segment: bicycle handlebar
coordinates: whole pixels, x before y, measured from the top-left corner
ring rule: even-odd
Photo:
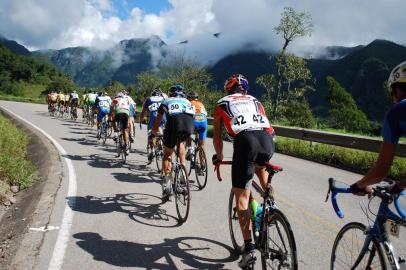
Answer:
[[[336,214],[339,218],[343,218],[344,216],[343,212],[340,209],[337,202],[337,198],[336,198],[339,193],[353,193],[354,190],[350,187],[346,188],[342,188],[336,187],[335,182],[337,181],[332,178],[329,178],[329,189],[326,198],[326,203],[331,192],[331,201]],[[373,189],[373,196],[376,196],[384,200],[391,200],[394,198],[388,193],[387,193],[385,188],[383,187],[378,186],[374,188]],[[395,207],[400,217],[404,219],[406,218],[406,212],[401,208],[400,203],[400,196],[401,196],[405,195],[405,191],[402,191],[402,192],[396,195],[394,199],[394,201]]]

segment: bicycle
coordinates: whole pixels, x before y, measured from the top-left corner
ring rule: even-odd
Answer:
[[[400,207],[400,196],[405,195],[404,191],[395,196],[388,193],[386,187],[382,186],[376,186],[373,190],[373,197],[369,200],[369,204],[374,196],[381,200],[376,218],[373,224],[368,226],[358,222],[351,222],[343,226],[335,238],[330,261],[330,269],[337,269],[341,266],[342,269],[388,269],[396,270],[401,269],[400,264],[406,262],[400,258],[396,258],[394,249],[388,236],[388,231],[391,235],[398,236],[399,232],[399,225],[406,226],[406,212]],[[329,188],[326,198],[326,203],[331,193],[331,201],[336,214],[340,218],[345,217],[338,205],[336,198],[339,193],[352,193],[353,190],[349,187],[342,188],[336,186],[336,180],[329,178]],[[397,215],[388,207],[394,202],[398,215]],[[368,219],[372,221],[368,216],[367,208],[363,211],[367,215]],[[368,211],[372,213],[370,209],[368,203]],[[389,268],[387,266],[387,261],[389,264]],[[345,243],[345,247],[341,246]]]
[[[149,144],[148,143],[147,149],[149,153],[152,153],[152,158],[156,160],[155,161],[157,168],[158,173],[160,173],[162,171],[162,167],[163,149],[163,135],[154,135],[152,139],[153,140],[155,140],[155,143],[153,147]]]
[[[124,132],[124,128],[121,121],[119,123],[119,132],[118,137],[116,141],[117,157],[119,157],[121,156],[123,163],[126,163],[126,159],[128,154],[126,152],[125,140],[124,138],[125,134]],[[130,141],[129,143],[131,143]]]
[[[175,151],[174,150],[176,157],[174,162],[172,159],[171,173],[170,173],[172,188],[173,193],[175,197],[175,201],[178,218],[179,223],[183,223],[187,220],[189,213],[190,209],[191,193],[189,181],[187,172],[186,168],[183,164],[179,162],[179,154],[178,150],[180,142],[178,142]]]
[[[188,147],[190,152],[192,153],[192,156],[189,158],[190,164],[188,176],[189,174],[189,177],[193,168],[195,170],[195,174],[199,189],[201,190],[206,186],[207,182],[208,173],[207,172],[207,160],[205,152],[202,146],[199,145],[199,142],[197,133],[194,133],[195,137],[192,141],[192,145]]]
[[[77,112],[77,107],[76,105],[72,105],[71,110],[71,119],[75,121],[76,121],[78,117]]]
[[[282,211],[277,208],[271,183],[274,175],[283,169],[270,163],[265,163],[266,169],[269,174],[265,190],[253,179],[252,186],[257,193],[263,198],[263,210],[258,221],[252,222],[252,231],[256,249],[261,253],[261,259],[262,269],[298,269],[298,262],[295,238],[289,222],[287,218]],[[244,247],[244,241],[241,234],[235,198],[233,191],[231,189],[229,199],[228,214],[228,218],[231,241],[234,249],[237,253],[242,254]],[[222,161],[215,164],[215,169],[219,181],[223,181],[220,175],[220,166],[233,164],[231,161]],[[255,267],[251,265],[252,269]],[[237,239],[238,235],[240,239]]]
[[[106,114],[103,118],[101,123],[100,128],[98,131],[98,137],[99,141],[100,139],[102,140],[102,144],[105,145],[107,139],[108,133],[108,117]]]

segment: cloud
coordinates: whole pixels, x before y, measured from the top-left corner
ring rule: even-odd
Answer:
[[[339,45],[351,46],[368,43],[377,38],[387,39],[406,45],[402,18],[406,5],[406,1],[402,0],[373,1],[367,0],[344,0],[340,1],[330,0],[321,1],[315,0],[288,0],[284,1],[276,0],[235,0],[231,1],[217,0],[168,0],[171,6],[158,14],[146,13],[141,7],[133,8],[125,19],[121,17],[115,4],[119,1],[101,0],[75,0],[65,1],[43,0],[20,0],[16,1],[0,0],[0,33],[9,38],[14,39],[32,48],[50,48],[57,49],[72,46],[92,46],[100,49],[111,48],[123,39],[144,38],[157,34],[167,43],[191,56],[207,63],[244,48],[269,51],[281,49],[282,41],[272,30],[279,22],[283,6],[291,6],[298,11],[308,11],[313,19],[314,31],[311,37],[299,38],[292,43],[291,50],[298,51],[316,46]],[[217,39],[212,35],[218,32],[222,33]],[[184,40],[188,40],[187,44],[176,44]],[[122,6],[126,7],[124,0]]]

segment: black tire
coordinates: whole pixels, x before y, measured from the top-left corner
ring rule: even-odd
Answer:
[[[189,181],[186,169],[183,164],[178,164],[178,168],[175,172],[174,185],[173,191],[175,196],[175,200],[178,219],[179,223],[183,223],[187,220],[190,208],[191,194]]]
[[[206,155],[204,149],[200,146],[198,146],[193,158],[194,158],[194,168],[197,182],[200,190],[201,190],[206,186],[207,182],[208,173],[207,172],[207,162]],[[199,170],[202,175],[199,175]],[[202,159],[202,165],[201,162],[200,162]]]
[[[154,151],[155,160],[158,173],[160,173],[162,170],[162,160],[163,156],[162,141],[157,141],[156,144],[155,148],[150,151]]]
[[[228,210],[228,219],[230,235],[232,243],[234,249],[237,254],[241,254],[243,252],[244,244],[244,239],[243,239],[239,223],[235,198],[233,191],[231,190],[230,192]]]
[[[284,214],[278,209],[273,209],[271,213],[267,214],[264,220],[268,220],[268,224],[264,228],[260,237],[266,237],[260,240],[261,245],[263,245],[261,255],[262,269],[291,269],[295,270],[298,269],[298,263],[296,245],[294,235],[288,220]]]
[[[345,269],[352,269],[353,265],[361,252],[366,236],[365,231],[367,230],[365,225],[357,222],[350,222],[341,229],[337,235],[333,246],[330,263],[330,270]],[[367,250],[360,258],[360,262],[355,269],[369,269],[368,266],[373,267],[370,269],[379,269],[386,270],[385,257],[382,247],[377,241],[376,239],[372,239]]]
[[[102,122],[102,126],[101,128],[102,130],[101,135],[103,143],[103,145],[105,145],[107,138],[107,124],[106,122]]]

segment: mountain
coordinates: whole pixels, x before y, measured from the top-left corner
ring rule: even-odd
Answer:
[[[17,54],[22,55],[26,55],[24,56],[30,55],[30,51],[22,45],[13,40],[9,40],[6,38],[0,35],[0,44],[4,45],[4,46],[12,51]]]
[[[106,85],[112,80],[116,80],[126,84],[134,82],[137,74],[154,68],[155,58],[159,58],[165,54],[165,43],[157,36],[153,36],[145,39],[136,39],[124,40],[112,48],[107,50],[101,50],[85,47],[80,47],[68,48],[60,50],[52,50],[38,51],[34,52],[35,56],[45,58],[71,76],[77,84],[84,86],[91,86]]]
[[[371,120],[382,121],[385,111],[390,107],[390,102],[386,96],[383,84],[387,79],[391,70],[399,63],[406,59],[406,47],[397,44],[386,40],[376,40],[365,46],[359,46],[351,48],[339,47],[330,47],[331,55],[338,55],[334,52],[340,52],[340,55],[349,53],[336,60],[329,60],[328,55],[319,59],[308,59],[307,64],[315,79],[315,85],[316,91],[308,93],[308,98],[313,110],[316,115],[321,116],[326,115],[328,108],[326,98],[328,91],[326,84],[326,76],[332,76],[345,88],[352,94],[358,105],[367,115]],[[209,70],[213,75],[213,86],[222,86],[228,75],[235,73],[241,73],[246,75],[250,82],[251,89],[250,92],[259,97],[264,93],[264,89],[255,83],[255,79],[260,75],[267,73],[275,73],[276,69],[275,64],[267,53],[243,52],[225,57],[209,68]]]

